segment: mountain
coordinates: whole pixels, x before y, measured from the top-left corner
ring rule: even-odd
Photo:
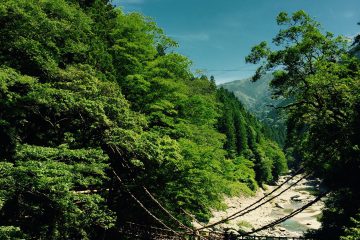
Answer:
[[[253,82],[250,78],[239,80],[237,80],[219,85],[219,87],[222,87],[233,93],[244,105],[248,110],[256,116],[259,120],[273,129],[274,133],[272,134],[277,142],[283,145],[285,141],[286,129],[284,121],[279,111],[273,107],[281,104],[282,100],[276,99],[272,99],[271,94],[270,86],[269,85],[273,77],[272,74],[265,74],[262,78],[255,82]]]

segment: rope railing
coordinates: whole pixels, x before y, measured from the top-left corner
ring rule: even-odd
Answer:
[[[243,236],[247,236],[272,227],[281,223],[287,220],[300,213],[317,202],[321,200],[321,198],[325,197],[329,192],[326,192],[321,194],[313,200],[301,207],[293,211],[293,212],[266,225],[246,233],[247,234],[242,234]]]
[[[259,204],[260,202],[278,190],[298,175],[302,170],[303,169],[299,169],[298,171],[294,173],[294,175],[290,177],[285,181],[269,193],[264,195],[264,196],[243,209],[240,210],[223,219],[211,224],[198,228],[197,230],[200,230],[213,227],[222,223],[226,222],[226,221],[235,219],[248,213],[253,211],[279,196],[300,182],[300,181],[309,176],[310,175],[307,175],[301,178],[293,184],[292,184],[284,190],[279,193],[266,201],[260,204]],[[260,205],[253,208],[252,207],[258,204]]]
[[[133,199],[146,213],[163,226],[168,230],[172,232],[176,235],[178,235],[178,232],[177,232],[165,224],[162,220],[157,217],[143,205],[127,187],[123,182],[122,180],[117,173],[113,170],[112,171],[118,181],[123,185],[125,190]]]
[[[182,223],[170,213],[167,209],[163,207],[161,203],[149,192],[147,188],[143,186],[143,188],[144,190],[151,199],[171,218],[176,222],[178,223],[178,225],[185,229],[190,230],[192,231],[193,230]]]
[[[310,176],[310,174],[309,174],[302,177],[294,183],[289,186],[283,190],[279,193],[270,198],[264,202],[254,207],[249,209],[248,207],[246,211],[244,210],[240,212],[242,213],[240,213],[235,216],[229,218],[228,220],[232,220],[245,215],[259,208],[269,202],[281,195],[288,190],[296,185],[304,179]]]
[[[189,233],[183,233],[177,234],[172,230],[157,227],[147,226],[137,224],[133,223],[126,223],[133,226],[137,226],[147,230],[147,234],[158,237],[160,238],[152,238],[155,239],[184,239],[181,237],[185,237],[195,236],[201,239],[270,239],[306,239],[304,238],[299,238],[277,237],[273,237],[249,236],[252,234],[265,230],[281,223],[289,219],[303,211],[319,201],[329,193],[325,192],[317,197],[313,200],[284,217],[278,219],[269,224],[266,225],[249,232],[238,235],[233,235],[232,234],[230,238],[226,238],[226,233],[222,232],[215,235],[209,235],[208,237],[204,236],[204,232],[198,231],[196,235]],[[140,234],[138,232],[133,234]],[[137,231],[139,230],[134,230]]]
[[[146,194],[147,195],[148,195],[153,202],[155,202],[158,207],[163,211],[174,221],[179,225],[179,227],[188,231],[193,231],[193,230],[185,225],[181,222],[175,217],[164,207],[162,205],[154,196],[155,195],[151,194],[149,190],[144,186],[142,186],[143,189]],[[130,166],[122,161],[121,162],[123,167],[128,169],[131,173],[133,172]],[[114,145],[117,153],[121,156],[121,154],[118,148],[118,146]],[[109,146],[112,150],[115,154],[115,152],[114,148],[110,145]],[[135,180],[136,179],[132,178],[133,182],[135,182]]]
[[[261,198],[243,209],[232,214],[224,219],[218,221],[214,223],[203,226],[197,229],[192,229],[188,227],[181,222],[168,211],[150,192],[145,186],[141,186],[144,191],[149,198],[165,213],[174,221],[179,225],[179,227],[186,230],[186,232],[180,232],[173,229],[166,224],[159,218],[154,215],[150,210],[146,208],[144,204],[139,200],[135,196],[126,185],[117,173],[113,169],[112,171],[117,180],[122,184],[125,190],[138,205],[151,217],[165,228],[147,227],[148,229],[157,230],[173,234],[173,235],[178,237],[175,239],[180,239],[185,236],[195,236],[201,239],[206,239],[202,234],[206,233],[200,230],[202,230],[216,226],[227,221],[235,219],[251,212],[255,210],[279,196],[291,188],[296,185],[302,180],[310,176],[310,174],[304,176],[299,179],[283,190],[279,193],[275,195],[263,202],[262,201],[270,196],[281,188],[287,183],[296,177],[303,169],[300,169],[285,181],[275,188],[269,193],[266,194]],[[303,211],[318,201],[327,194],[325,193],[316,198],[312,201],[300,208],[294,211],[288,215],[277,220],[271,223],[266,225],[247,233],[241,235],[238,237],[245,237],[249,235],[272,227],[280,223],[285,221]],[[122,161],[120,161],[123,167],[129,169],[130,173],[132,170],[130,166]],[[117,153],[121,156],[118,147],[114,145]],[[114,147],[109,146],[112,150],[115,153]],[[136,181],[132,178],[134,182]]]
[[[175,240],[183,240],[183,237],[179,235],[173,235],[175,234],[167,229],[152,226],[144,225],[139,224],[131,222],[124,222],[118,230],[121,235],[122,236],[126,235],[130,237],[132,238],[130,239],[148,239]]]

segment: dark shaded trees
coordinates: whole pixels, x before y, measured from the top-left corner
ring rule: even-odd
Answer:
[[[254,80],[267,71],[274,71],[274,78],[271,83],[274,91],[274,95],[287,98],[291,101],[287,106],[283,106],[287,114],[288,130],[288,141],[302,157],[302,165],[317,176],[321,177],[329,188],[333,191],[327,203],[327,208],[324,212],[323,223],[323,230],[319,232],[321,239],[338,239],[343,232],[343,227],[348,225],[351,217],[357,213],[359,208],[359,192],[356,185],[359,181],[359,139],[358,135],[359,97],[359,60],[348,55],[348,50],[345,40],[330,33],[320,31],[320,25],[312,19],[303,11],[299,11],[290,16],[285,13],[279,13],[277,23],[284,28],[274,37],[273,42],[280,49],[272,51],[265,42],[253,48],[251,53],[246,60],[252,63],[261,63]]]
[[[234,158],[238,156],[243,156],[253,162],[257,182],[261,184],[266,183],[270,183],[277,180],[279,176],[287,171],[286,159],[282,151],[277,144],[270,140],[270,136],[265,134],[268,132],[267,127],[263,125],[244,109],[243,105],[239,101],[234,94],[229,92],[223,88],[217,90],[218,99],[222,105],[221,112],[218,123],[218,130],[226,135],[226,141],[224,147],[227,151],[230,158]]]

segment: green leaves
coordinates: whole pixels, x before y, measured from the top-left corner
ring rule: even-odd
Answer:
[[[21,240],[26,239],[26,235],[23,233],[19,227],[9,226],[0,226],[0,238],[6,240]]]
[[[344,236],[343,236],[339,239],[344,240],[355,240],[359,238],[360,238],[360,227],[359,214],[357,214],[356,218],[351,218],[352,226],[346,229],[345,232]]]
[[[115,8],[106,1],[98,1],[6,0],[0,7],[0,21],[3,25],[0,31],[0,149],[0,238],[69,239],[97,239],[108,237],[107,230],[112,229],[113,234],[122,222],[131,221],[155,224],[135,203],[130,201],[123,187],[129,188],[154,214],[170,225],[167,219],[140,190],[145,186],[175,215],[190,225],[190,221],[183,211],[189,211],[203,221],[207,221],[213,208],[223,207],[222,200],[224,194],[252,194],[257,187],[255,179],[254,163],[250,161],[251,153],[262,140],[261,125],[253,117],[246,113],[241,104],[233,99],[228,102],[219,99],[214,80],[204,76],[197,78],[191,72],[191,61],[182,55],[169,51],[178,44],[163,33],[152,20],[136,13],[126,14]],[[253,62],[270,54],[264,44],[258,48]],[[121,176],[123,186],[112,176],[114,171]],[[228,140],[224,150],[224,142],[232,135],[232,144]],[[271,156],[277,158],[276,150]]]
[[[112,227],[114,220],[114,216],[104,205],[104,198],[100,195],[107,191],[104,186],[108,179],[105,173],[107,166],[107,156],[103,154],[101,150],[71,150],[63,148],[46,148],[26,145],[19,146],[17,160],[15,164],[11,166],[7,163],[1,162],[0,166],[8,166],[5,171],[0,172],[4,188],[1,195],[5,201],[2,205],[3,222],[11,223],[11,219],[16,219],[19,225],[34,236],[43,237],[51,237],[55,239],[61,239],[64,235],[69,238],[74,237],[89,238],[92,226],[99,225],[105,228]],[[19,209],[15,212],[7,212],[14,207]],[[35,221],[37,227],[28,228]],[[44,231],[45,226],[53,232]],[[42,222],[41,218],[47,218],[46,222]],[[11,199],[19,199],[14,201]]]
[[[358,120],[354,120],[359,116],[358,104],[359,94],[359,60],[348,55],[344,39],[327,32],[321,32],[319,24],[302,11],[298,11],[291,16],[281,12],[278,18],[278,24],[285,27],[275,37],[273,41],[280,49],[273,51],[263,58],[263,65],[257,70],[259,74],[268,71],[274,71],[274,79],[271,83],[277,97],[287,98],[291,103],[284,107],[288,118],[288,145],[293,145],[296,153],[301,155],[302,164],[310,171],[321,177],[331,190],[335,192],[329,199],[326,212],[330,216],[323,218],[323,229],[320,233],[324,239],[336,239],[343,234],[342,225],[349,225],[349,217],[354,215],[354,209],[358,209],[358,188],[354,183],[359,182],[358,175],[359,164],[358,153],[359,138],[354,136],[358,133]],[[282,167],[281,160],[274,171],[278,172]],[[344,203],[344,199],[340,196],[345,193],[349,202]],[[257,55],[255,50],[250,56]]]

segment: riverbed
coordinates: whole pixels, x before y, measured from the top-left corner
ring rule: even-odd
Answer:
[[[248,214],[236,219],[228,221],[216,227],[217,230],[232,229],[239,231],[239,229],[247,232],[265,225],[287,215],[293,211],[314,199],[315,197],[312,193],[319,187],[319,181],[307,179],[302,179],[297,185],[285,192],[283,194]],[[324,204],[321,200],[294,217],[270,229],[264,230],[254,235],[265,235],[291,237],[301,237],[308,230],[321,228],[321,225],[318,219],[321,215]],[[213,211],[213,216],[210,220],[210,224],[216,222],[248,206],[273,190],[277,186],[265,186],[266,190],[260,189],[257,192],[254,197],[236,197],[226,198],[225,202],[228,207],[225,211]],[[286,188],[293,183],[300,179],[303,176],[299,175],[287,183],[280,189],[275,194]],[[277,184],[283,183],[289,176],[282,176],[279,180]]]

